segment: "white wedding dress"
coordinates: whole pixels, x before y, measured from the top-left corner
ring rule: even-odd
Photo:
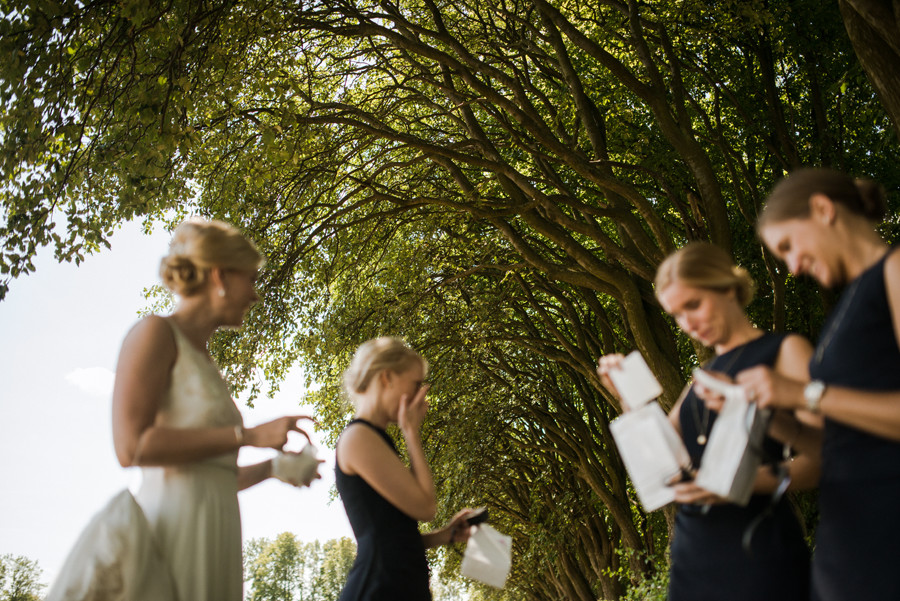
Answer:
[[[126,490],[116,496],[89,524],[71,552],[45,601],[168,601],[242,601],[243,590],[241,526],[237,494],[237,451],[195,463],[171,467],[142,468],[143,481],[135,501]],[[174,333],[178,355],[172,370],[170,387],[157,415],[156,425],[180,428],[218,427],[242,424],[241,416],[218,369],[206,354],[194,348],[171,320],[166,319]]]

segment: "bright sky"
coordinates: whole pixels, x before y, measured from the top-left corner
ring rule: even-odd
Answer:
[[[140,481],[138,470],[121,469],[114,457],[111,433],[111,391],[117,354],[123,338],[146,303],[141,290],[158,282],[158,262],[167,249],[169,234],[160,228],[150,236],[142,234],[139,224],[128,224],[111,239],[112,248],[89,258],[79,266],[57,263],[46,249],[36,262],[37,272],[13,282],[6,299],[0,303],[0,471],[3,480],[0,498],[0,554],[24,555],[39,562],[45,584],[53,579],[82,528],[113,494],[127,486],[136,489]],[[333,484],[334,455],[314,432],[310,432],[323,460],[322,478],[309,489],[298,489],[272,479],[240,494],[244,539],[274,536],[288,530],[306,542],[352,535],[341,503],[329,500]],[[297,412],[303,389],[302,377],[294,372],[273,399],[258,398],[255,410],[238,403],[248,427],[281,415]],[[244,448],[238,462],[251,463],[269,457],[274,452]],[[295,438],[288,446],[298,451],[303,444]]]

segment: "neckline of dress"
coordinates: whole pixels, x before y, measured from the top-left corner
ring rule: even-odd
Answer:
[[[163,318],[170,326],[176,336],[181,338],[189,349],[194,353],[203,359],[205,363],[215,366],[215,363],[207,351],[197,348],[191,341],[184,332],[172,318],[169,316]]]
[[[355,417],[349,422],[348,426],[356,422],[360,422],[365,424],[370,427],[380,432],[386,433],[386,428],[380,427],[371,421],[365,418]]]

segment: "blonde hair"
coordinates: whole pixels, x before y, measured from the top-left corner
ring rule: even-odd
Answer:
[[[167,255],[160,262],[160,275],[165,286],[173,292],[182,296],[189,296],[201,289],[208,279],[210,269],[215,267],[228,269],[251,270],[258,269],[264,264],[264,258],[253,242],[247,238],[235,227],[222,221],[193,218],[180,224],[174,231]]]
[[[691,242],[666,258],[659,266],[656,273],[655,286],[657,296],[666,288],[676,280],[688,286],[724,292],[734,289],[739,306],[746,307],[752,299],[755,288],[752,278],[745,269],[734,264],[733,260],[724,249],[708,242]]]
[[[381,372],[388,371],[401,374],[416,365],[421,365],[425,373],[428,369],[428,364],[425,359],[402,340],[394,337],[379,337],[363,343],[356,351],[350,365],[344,373],[344,384],[346,392],[351,399],[366,392],[371,384]]]

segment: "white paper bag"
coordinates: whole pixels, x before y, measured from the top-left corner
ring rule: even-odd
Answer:
[[[708,388],[724,395],[725,402],[712,428],[695,481],[697,485],[738,505],[747,505],[751,496],[757,470],[761,462],[761,449],[767,428],[770,411],[758,409],[757,405],[748,401],[742,387],[715,379],[698,368],[694,373],[694,378]]]
[[[498,588],[503,587],[511,567],[511,537],[502,534],[488,524],[482,524],[476,526],[468,541],[466,549],[461,565],[461,572],[464,576]]]
[[[641,354],[637,351],[633,351],[622,360],[618,368],[609,370],[609,375],[618,392],[620,397],[630,410],[635,410],[645,405],[662,394],[662,388],[649,368]]]
[[[618,417],[609,426],[618,449],[641,503],[646,511],[653,511],[673,501],[674,493],[670,483],[678,479],[682,471],[690,468],[690,456],[680,437],[659,405],[654,402]]]

